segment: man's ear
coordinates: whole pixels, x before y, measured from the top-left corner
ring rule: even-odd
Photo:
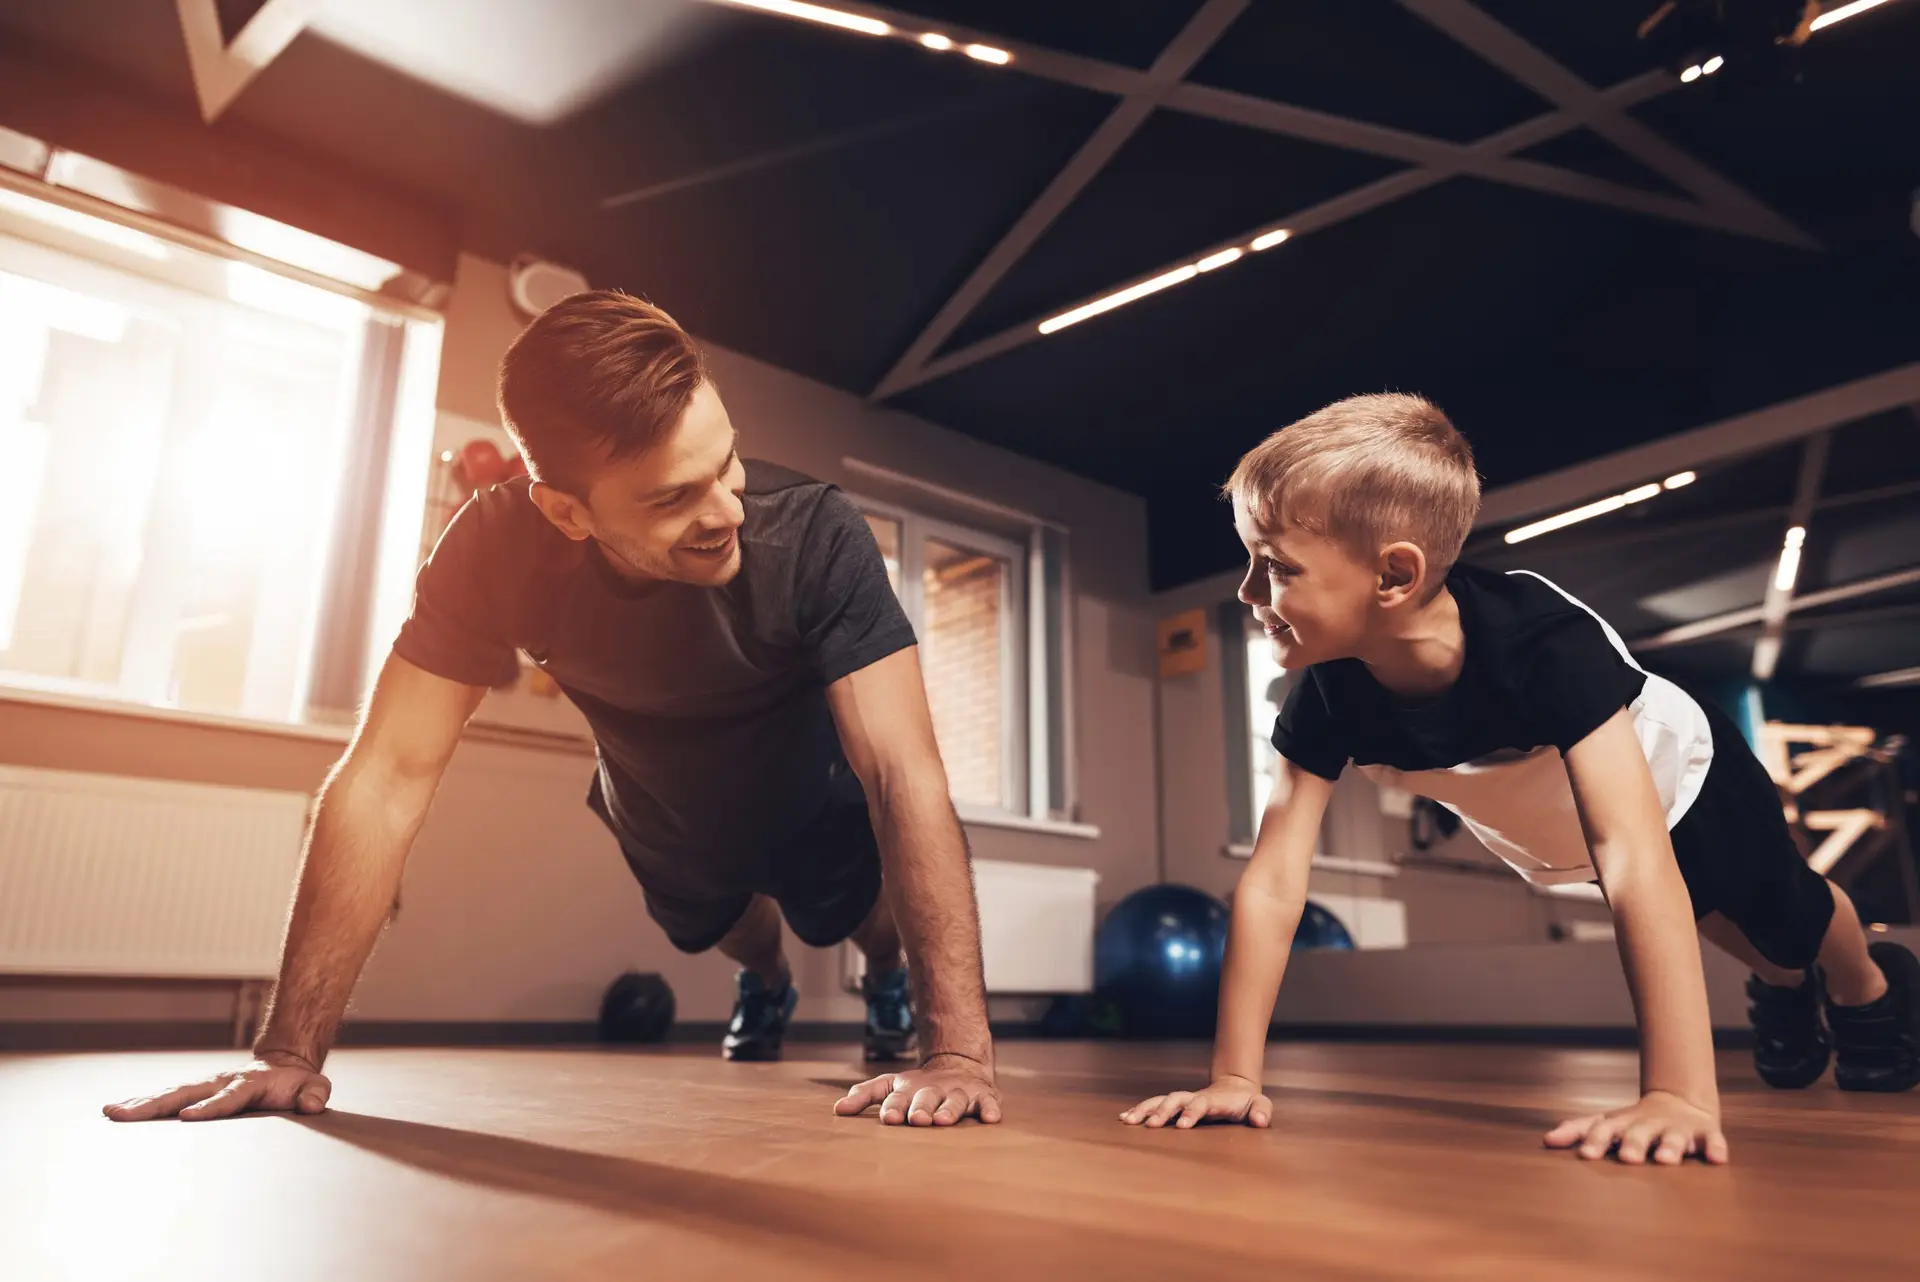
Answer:
[[[530,488],[530,497],[550,522],[569,538],[579,542],[593,538],[591,517],[583,501],[544,482],[534,481]]]
[[[1382,605],[1395,606],[1411,599],[1419,593],[1426,577],[1427,565],[1423,551],[1411,542],[1401,541],[1389,545],[1380,554],[1377,581],[1377,589]]]

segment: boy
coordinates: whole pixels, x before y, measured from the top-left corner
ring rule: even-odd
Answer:
[[[1269,1126],[1273,1106],[1260,1087],[1267,1029],[1306,892],[1310,860],[1330,790],[1349,759],[1372,778],[1446,803],[1492,851],[1537,885],[1598,881],[1614,914],[1623,964],[1641,1032],[1642,1098],[1626,1108],[1566,1121],[1545,1136],[1548,1146],[1674,1165],[1690,1154],[1725,1163],[1708,1009],[1695,928],[1754,970],[1749,984],[1758,1074],[1772,1086],[1798,1089],[1817,1079],[1836,1050],[1842,1089],[1898,1092],[1920,1083],[1920,961],[1892,942],[1868,945],[1849,899],[1807,866],[1790,837],[1773,785],[1728,718],[1636,665],[1606,623],[1548,581],[1526,572],[1502,574],[1454,564],[1479,509],[1479,487],[1469,446],[1437,408],[1415,395],[1366,395],[1338,402],[1275,434],[1242,459],[1227,487],[1251,565],[1239,593],[1271,638],[1280,666],[1300,673],[1272,734],[1284,771],[1234,902],[1210,1087],[1150,1099],[1120,1115],[1130,1124],[1190,1126],[1209,1119]]]

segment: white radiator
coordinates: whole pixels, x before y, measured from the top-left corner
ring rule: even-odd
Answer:
[[[310,799],[300,794],[0,766],[0,973],[164,978],[269,979],[276,975],[290,898],[297,873]]]
[[[975,859],[973,865],[979,903],[986,988],[990,994],[1021,995],[1085,993],[1092,991],[1096,892],[1100,876],[1092,870]]]
[[[972,863],[978,901],[985,983],[989,995],[1034,996],[1085,993],[1093,990],[1093,961],[1098,873],[1092,870],[975,859]],[[840,947],[841,982],[848,992],[858,992],[865,962],[858,948],[849,940]]]

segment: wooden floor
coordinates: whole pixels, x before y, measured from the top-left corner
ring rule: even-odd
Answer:
[[[784,1065],[727,1066],[709,1054],[534,1050],[349,1050],[334,1057],[335,1109],[318,1118],[258,1117],[204,1124],[106,1122],[99,1105],[227,1065],[221,1052],[0,1057],[0,1279],[439,1281],[443,1279],[968,1279],[974,1282],[1141,1278],[1740,1279],[1920,1279],[1920,1096],[1843,1096],[1828,1081],[1796,1095],[1761,1088],[1741,1055],[1721,1059],[1733,1166],[1632,1169],[1541,1150],[1538,1135],[1562,1115],[1628,1101],[1636,1074],[1631,1053],[1478,1047],[1296,1046],[1274,1048],[1275,1128],[1150,1132],[1123,1127],[1115,1114],[1145,1094],[1195,1080],[1201,1047],[1014,1043],[1002,1047],[1007,1123],[912,1133],[830,1116],[830,1104],[856,1074],[850,1055],[803,1045]]]

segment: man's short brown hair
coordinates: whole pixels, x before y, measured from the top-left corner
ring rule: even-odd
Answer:
[[[1479,511],[1480,487],[1470,446],[1438,407],[1416,394],[1385,393],[1355,396],[1334,403],[1272,434],[1240,460],[1225,488],[1228,496],[1242,502],[1258,526],[1272,531],[1291,525],[1335,539],[1361,558],[1370,560],[1386,545],[1404,539],[1422,548],[1435,579],[1457,559]]]
[[[689,335],[661,308],[619,290],[598,290],[571,295],[550,307],[516,338],[501,362],[498,397],[502,418],[536,479],[583,497],[597,467],[608,461],[633,457],[652,447],[680,418],[694,394],[708,377],[703,357]]]

